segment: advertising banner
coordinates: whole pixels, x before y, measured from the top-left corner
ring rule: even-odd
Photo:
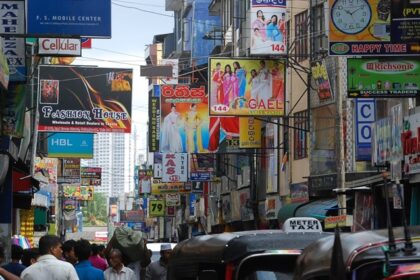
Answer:
[[[180,203],[180,194],[171,194],[169,193],[165,195],[166,202],[166,206],[178,206]]]
[[[404,156],[404,170],[405,174],[415,174],[420,173],[420,151],[418,143],[420,142],[420,136],[419,132],[420,122],[420,114],[417,113],[404,118],[404,131],[401,137]],[[390,132],[391,134],[391,127]]]
[[[272,195],[272,196],[266,196],[265,211],[267,219],[277,219],[279,210],[280,210],[281,206],[280,196],[276,195]]]
[[[374,123],[373,128],[374,132],[372,142],[373,143],[372,150],[372,154],[373,158],[372,159],[373,163],[379,165],[383,165],[390,161],[391,137],[391,122],[390,118],[385,118],[379,120]]]
[[[346,0],[329,0],[330,15],[329,20],[329,55],[345,55],[350,56],[354,55],[363,56],[392,55],[417,55],[420,51],[420,46],[418,43],[419,36],[415,26],[419,26],[419,18],[417,10],[420,6],[417,1],[405,0],[395,0],[391,1],[379,0],[345,1]]]
[[[286,0],[274,1],[251,0],[251,45],[250,52],[251,54],[278,55],[287,54],[287,38],[286,17],[287,13],[286,6]]]
[[[246,221],[253,220],[254,216],[252,202],[250,194],[250,190],[249,188],[239,189],[239,198],[240,208],[241,220]]]
[[[32,37],[46,36],[63,37],[92,37],[111,38],[111,0],[78,0],[77,5],[71,0],[63,0],[59,1],[53,0],[27,0],[27,33]]]
[[[393,42],[407,42],[416,43],[415,45],[419,46],[420,36],[419,30],[420,26],[420,12],[419,14],[420,3],[419,1],[407,0],[391,0],[391,38]]]
[[[325,218],[324,221],[324,228],[327,229],[332,229],[338,226],[339,227],[349,227],[353,226],[353,216],[347,215],[341,215],[339,216],[330,216]]]
[[[239,117],[210,117],[210,126],[209,130],[210,134],[209,143],[209,152],[214,153],[237,153],[246,152],[246,150],[240,148],[239,138],[240,130],[239,121]]]
[[[210,101],[210,115],[215,116],[284,116],[284,96],[285,62],[281,60],[255,59],[238,58],[209,58],[209,75],[211,78],[209,83]]]
[[[190,154],[189,157],[189,180],[192,181],[209,181],[211,180],[214,169],[214,162],[215,160],[214,155],[210,154]]]
[[[69,198],[73,198],[77,200],[82,200],[89,201],[93,200],[94,187],[92,186],[81,186],[77,184],[65,184],[67,185],[63,185],[63,187],[64,197]]]
[[[102,168],[100,167],[81,167],[80,169],[81,185],[84,186],[100,186],[101,184],[101,178]]]
[[[172,67],[172,76],[170,77],[163,78],[161,79],[164,84],[173,85],[179,84],[178,83],[178,59],[162,59],[161,61],[161,65],[168,65]]]
[[[356,99],[356,135],[356,139],[355,156],[357,161],[371,161],[372,149],[372,124],[374,123],[376,114],[375,107],[375,99]]]
[[[150,193],[151,191],[151,180],[153,176],[153,170],[139,169],[138,172],[139,182],[140,192],[141,194]]]
[[[151,194],[153,195],[157,195],[169,193],[187,193],[191,192],[192,185],[188,183],[178,182],[176,182],[166,183],[159,179],[153,179],[151,182]]]
[[[139,209],[141,210],[120,210],[120,221],[123,222],[140,222],[144,221],[144,214],[143,210]]]
[[[347,77],[348,97],[352,98],[383,97],[388,98],[415,97],[420,94],[420,59],[411,58],[371,58],[360,58],[356,59],[347,59]]]
[[[373,198],[372,194],[364,192],[355,192],[355,207],[353,215],[353,223],[352,232],[369,230],[373,229],[373,219],[374,215]]]
[[[149,216],[154,217],[161,217],[165,216],[165,201],[163,200],[150,200],[149,203]]]
[[[251,117],[242,117],[240,118],[239,119],[240,127],[240,131],[239,144],[240,148],[261,148],[262,138],[261,133],[262,125],[262,121],[256,119]]]
[[[20,84],[11,84],[9,88],[5,93],[0,95],[0,108],[2,108],[2,111],[0,111],[1,121],[0,129],[0,134],[12,136],[18,138],[22,138],[24,132],[26,96],[26,85]]]
[[[324,59],[323,61],[318,61],[311,64],[312,77],[315,83],[315,89],[318,93],[319,100],[322,101],[330,100],[333,97],[328,74],[327,70]]]
[[[59,163],[62,165],[58,168],[58,183],[78,184],[82,183],[81,182],[80,158],[75,158],[71,159],[59,159]]]
[[[160,99],[159,97],[149,96],[149,108],[148,106],[149,114],[148,128],[149,148],[149,152],[159,152],[159,143],[160,121]]]
[[[131,111],[132,89],[132,69],[85,67],[53,66],[39,66],[39,103],[38,108],[39,118],[38,131],[84,132],[106,132],[127,133],[131,133]]]
[[[188,153],[162,153],[162,165],[163,169],[162,178],[162,182],[187,182],[188,178]]]
[[[403,112],[402,103],[392,107],[391,110],[391,145],[390,160],[391,180],[403,179],[402,174],[401,162],[403,159],[403,153],[402,140],[401,136],[403,135]]]
[[[309,192],[307,183],[297,183],[295,184],[291,184],[290,187],[290,193],[291,203],[300,203],[309,201]]]
[[[18,38],[14,36],[21,36],[25,34],[25,1],[0,1],[0,19],[2,24],[0,26],[0,33],[4,38],[2,44],[4,53],[7,59],[9,70],[9,81],[23,82],[26,81],[25,42],[25,38]]]
[[[153,178],[158,179],[162,178],[162,169],[163,171],[162,164],[162,154],[157,152],[154,152],[153,155]]]
[[[93,134],[87,133],[48,133],[48,157],[53,158],[83,158],[88,159],[93,158]]]
[[[81,56],[81,39],[61,38],[38,38],[38,55],[55,56]]]
[[[161,152],[180,153],[184,152],[193,153],[203,153],[208,151],[209,125],[208,102],[208,96],[204,85],[196,87],[185,85],[179,85],[175,86],[169,85],[162,85],[160,89],[161,101],[160,150]]]
[[[54,158],[45,158],[35,157],[33,162],[34,166],[34,179],[44,183],[49,183],[53,184],[57,183],[57,174],[58,160]]]

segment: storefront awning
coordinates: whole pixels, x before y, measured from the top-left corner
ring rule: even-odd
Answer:
[[[281,208],[280,209],[278,212],[278,218],[280,224],[284,223],[287,219],[295,216],[295,213],[296,209],[305,204],[306,202],[302,203],[295,203],[287,204]]]
[[[329,199],[321,199],[313,201],[310,202],[296,209],[295,213],[295,217],[312,217],[323,220],[325,217],[330,216],[328,212],[329,211],[338,211],[338,206],[337,208],[338,203],[336,198],[332,199],[331,198]]]

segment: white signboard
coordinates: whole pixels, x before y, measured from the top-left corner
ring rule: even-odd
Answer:
[[[25,35],[25,1],[0,1],[0,17],[1,21],[0,30],[0,34],[3,35],[7,34],[10,35]]]
[[[314,218],[308,217],[300,217],[296,218],[290,218],[285,221],[283,225],[283,230],[288,233],[293,232],[322,232],[322,227],[320,221]]]
[[[162,153],[162,182],[187,182],[188,178],[188,165],[187,167],[188,159],[188,153]]]
[[[166,194],[166,206],[178,206],[180,203],[180,195],[178,194]]]
[[[59,38],[39,38],[38,43],[39,47],[38,54],[42,55],[57,56],[81,56],[81,39]]]
[[[172,66],[172,77],[167,77],[162,79],[162,82],[165,84],[178,84],[178,59],[162,59],[162,63],[160,64],[165,65]]]

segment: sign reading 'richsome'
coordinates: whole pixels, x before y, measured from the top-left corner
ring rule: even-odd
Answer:
[[[132,69],[84,67],[52,66],[40,66],[39,73],[39,104],[38,108],[39,118],[38,131],[84,132],[108,132],[131,133]]]

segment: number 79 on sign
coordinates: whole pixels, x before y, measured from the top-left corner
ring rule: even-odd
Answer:
[[[149,207],[149,215],[155,217],[164,216],[165,214],[165,201],[163,200],[150,200]]]

